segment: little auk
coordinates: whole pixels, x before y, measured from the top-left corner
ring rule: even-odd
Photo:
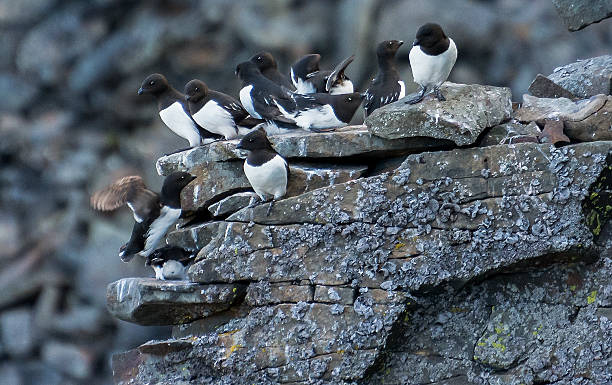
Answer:
[[[344,126],[348,124],[362,101],[362,95],[357,92],[352,93],[335,95],[324,93],[319,93],[304,95],[298,93],[291,95],[291,103],[283,99],[274,100],[282,114],[287,118],[293,120],[298,127],[315,132],[320,132]]]
[[[276,152],[267,138],[266,134],[261,130],[255,130],[242,138],[236,148],[248,151],[248,155],[245,160],[243,168],[246,176],[255,193],[259,196],[260,202],[254,202],[248,207],[254,207],[266,201],[268,196],[273,196],[266,214],[268,217],[275,201],[279,199],[285,195],[287,188],[287,183],[289,175],[289,168],[286,161]]]
[[[294,92],[295,88],[292,83],[286,76],[282,74],[278,71],[278,67],[276,61],[271,53],[265,51],[256,54],[250,58],[250,61],[254,63],[260,71],[262,75],[275,83],[288,89]]]
[[[171,86],[163,75],[157,73],[148,76],[143,82],[138,91],[138,95],[148,94],[152,95],[157,99],[159,115],[168,128],[176,134],[188,141],[191,148],[200,145],[204,139],[218,140],[221,136],[213,133],[199,126],[191,117],[185,96]]]
[[[416,104],[422,100],[430,87],[438,100],[442,101],[446,100],[439,89],[442,84],[448,77],[456,61],[457,55],[457,49],[454,41],[445,35],[440,25],[433,23],[427,23],[419,28],[409,56],[411,66],[414,80],[421,88],[420,92],[406,101],[406,104]]]
[[[250,117],[248,113],[243,107],[238,100],[226,94],[209,89],[205,83],[199,80],[195,79],[188,82],[184,87],[185,98],[188,102],[189,110],[194,121],[202,127],[215,134],[221,135],[227,140],[236,138],[239,135],[244,135],[250,131],[249,129],[262,122]]]
[[[163,280],[187,280],[186,268],[193,259],[195,254],[177,246],[167,245],[154,251],[145,259],[145,265],[152,267],[155,272],[156,279]]]
[[[385,105],[396,101],[405,96],[405,86],[404,82],[400,80],[399,74],[395,66],[395,54],[404,41],[392,40],[380,42],[377,48],[378,67],[379,67],[378,73],[372,81],[365,94],[365,98],[364,107],[365,117],[369,116],[374,110]]]
[[[333,95],[340,94],[345,94],[354,92],[353,82],[346,76],[345,71],[348,65],[354,60],[354,56],[350,56],[341,62],[332,70],[319,70],[319,63],[321,56],[318,54],[310,54],[303,57],[292,65],[291,70],[291,79],[296,88],[296,92],[301,94],[322,93],[329,93]]]
[[[91,197],[90,202],[93,208],[100,211],[112,211],[126,204],[132,210],[135,221],[130,240],[120,248],[119,255],[124,262],[128,262],[136,255],[147,257],[154,251],[165,235],[170,226],[174,225],[181,215],[180,192],[196,177],[186,172],[175,172],[165,178],[160,195],[147,188],[140,176],[128,176],[120,179],[103,189],[94,193]]]
[[[239,93],[241,103],[248,113],[254,118],[286,124],[293,125],[294,121],[283,116],[274,100],[279,99],[291,102],[291,91],[275,83],[262,75],[254,62],[246,61],[237,65],[236,69],[236,73],[242,82],[242,87]]]

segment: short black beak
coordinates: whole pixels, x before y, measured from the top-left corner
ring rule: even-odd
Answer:
[[[404,41],[400,41],[402,40],[398,41],[398,47],[402,45],[403,45]]]
[[[189,95],[185,95],[185,99],[186,101],[190,101],[191,97]]]
[[[141,86],[138,91],[138,95],[142,95],[144,92],[143,88]]]
[[[418,39],[415,39],[413,43],[413,46],[417,46],[421,44],[420,43]]]
[[[244,149],[243,145],[242,147],[242,142],[240,142],[236,145],[236,149]]]

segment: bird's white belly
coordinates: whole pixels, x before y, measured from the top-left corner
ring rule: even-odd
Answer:
[[[400,91],[398,99],[403,99],[401,98],[405,97],[405,84],[404,82],[400,80],[398,83],[400,86]]]
[[[255,192],[264,200],[266,195],[273,195],[275,199],[277,199],[285,195],[287,186],[287,176],[286,163],[284,159],[277,154],[274,158],[260,166],[255,167],[248,164],[246,159],[244,163],[244,172]]]
[[[347,124],[338,119],[335,114],[332,107],[328,104],[322,106],[298,111],[294,118],[295,121],[298,126],[305,129],[312,128],[323,129],[341,127]]]
[[[424,86],[439,86],[447,79],[455,63],[457,56],[457,50],[453,40],[449,38],[450,44],[446,52],[436,56],[426,55],[419,46],[415,46],[411,49],[409,57],[414,80],[418,84]]]
[[[306,81],[300,78],[297,78],[297,82],[293,81],[296,88],[296,93],[301,94],[311,94],[316,92],[316,90],[314,86],[311,82],[306,80]]]
[[[190,146],[195,146],[200,144],[200,135],[196,126],[192,120],[183,109],[180,103],[176,102],[164,109],[159,111],[159,114],[162,120],[168,127],[171,131],[189,141]]]
[[[240,102],[249,114],[254,118],[261,119],[261,115],[258,114],[254,109],[251,97],[251,91],[253,88],[252,84],[242,88],[239,93]]]
[[[170,226],[174,225],[181,215],[181,209],[174,209],[163,205],[159,217],[152,222],[146,234],[145,246],[143,250],[140,254],[145,257],[149,256],[155,249],[170,227]]]
[[[349,80],[344,80],[344,81],[337,85],[332,87],[329,92],[329,94],[334,95],[352,93],[354,92],[354,88],[353,83]]]
[[[210,132],[224,136],[227,139],[234,139],[237,135],[237,130],[232,115],[213,100],[209,100],[198,112],[192,115],[196,122]]]

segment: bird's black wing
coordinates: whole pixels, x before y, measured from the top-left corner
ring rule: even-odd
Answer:
[[[253,104],[253,107],[258,114],[265,120],[272,120],[284,123],[294,124],[293,120],[283,115],[278,106],[277,102],[284,107],[287,103],[291,104],[292,100],[284,95],[275,95],[273,96],[265,93],[261,90],[255,92],[251,91],[251,96]]]
[[[325,88],[325,92],[329,92],[335,84],[341,82],[346,79],[345,71],[347,67],[354,59],[354,54],[341,62],[334,68],[328,76],[326,81]]]
[[[159,214],[160,207],[161,203],[158,194],[146,188],[145,184],[140,176],[127,176],[116,181],[107,187],[94,193],[90,199],[90,203],[93,208],[100,211],[112,211],[126,204],[133,211],[134,217],[137,222],[143,222],[145,219]]]
[[[237,123],[245,119],[249,116],[248,112],[247,112],[239,101],[231,96],[220,92],[213,91],[209,91],[211,95],[211,99],[218,103],[219,105],[231,114],[233,119]]]

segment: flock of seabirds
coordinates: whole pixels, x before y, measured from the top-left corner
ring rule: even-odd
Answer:
[[[171,86],[162,74],[153,74],[147,77],[138,91],[139,95],[150,94],[157,100],[160,117],[169,129],[189,142],[190,148],[214,142],[242,137],[236,148],[249,152],[243,166],[245,175],[259,200],[253,198],[249,208],[269,201],[268,216],[275,201],[280,199],[286,194],[289,169],[286,160],[274,150],[266,134],[272,135],[300,129],[316,132],[330,131],[348,124],[359,106],[363,103],[366,117],[378,108],[405,97],[405,86],[395,66],[395,54],[404,42],[396,40],[379,42],[376,52],[379,70],[365,93],[356,92],[345,71],[354,57],[346,58],[332,70],[319,70],[320,54],[306,55],[292,65],[289,78],[278,71],[276,62],[270,53],[262,52],[237,65],[236,74],[242,82],[238,100],[229,95],[209,89],[203,81],[193,79],[185,85],[183,94]],[[186,172],[175,172],[166,177],[159,194],[148,189],[140,176],[126,176],[90,196],[92,208],[101,211],[112,211],[126,204],[132,210],[135,222],[129,241],[120,248],[119,255],[123,262],[128,262],[137,254],[145,258],[145,264],[153,267],[157,279],[186,279],[185,268],[192,259],[193,254],[178,247],[168,246],[158,247],[168,231],[181,217],[180,191],[196,177]],[[414,80],[420,87],[420,91],[406,98],[406,104],[417,104],[430,92],[440,101],[446,101],[439,88],[448,77],[457,57],[457,49],[453,40],[446,35],[438,24],[428,22],[418,29],[409,57]]]

